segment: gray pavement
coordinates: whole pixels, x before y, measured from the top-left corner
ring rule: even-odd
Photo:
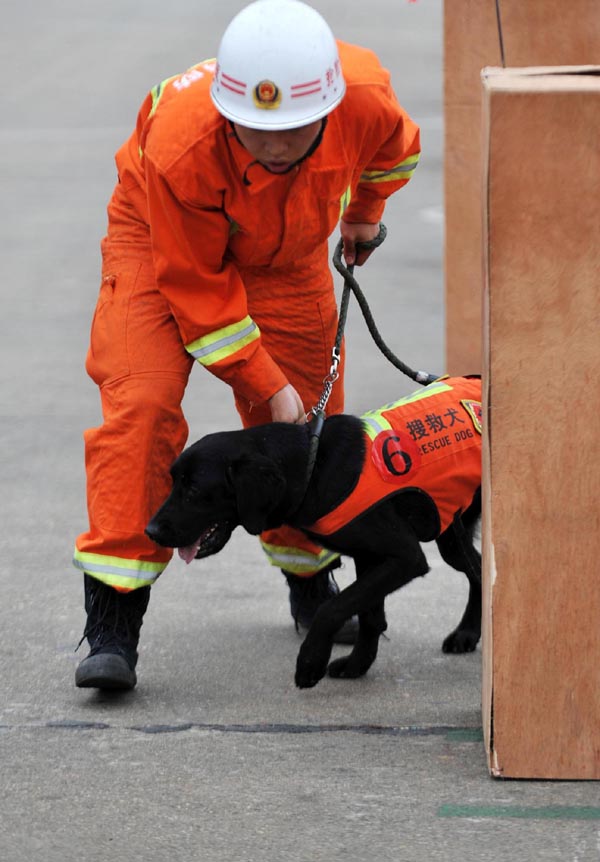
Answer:
[[[4,6],[0,58],[3,85],[0,141],[2,304],[0,352],[2,493],[0,581],[0,859],[4,862],[98,862],[105,859],[258,862],[262,860],[407,862],[445,860],[600,860],[599,792],[597,783],[504,782],[489,778],[481,734],[481,653],[457,658],[441,654],[441,641],[460,616],[467,585],[428,547],[432,573],[388,600],[389,635],[369,676],[357,682],[326,680],[310,692],[295,690],[292,673],[299,642],[289,618],[283,578],[267,567],[255,540],[239,531],[222,555],[187,567],[175,560],[156,587],[142,633],[138,688],[122,697],[76,690],[72,673],[82,654],[73,653],[84,624],[81,577],[69,564],[75,535],[85,527],[82,430],[100,421],[96,388],[86,379],[83,362],[99,278],[99,242],[105,227],[105,206],[114,181],[113,154],[132,127],[138,106],[151,85],[215,52],[218,36],[242,2],[82,2],[21,0]],[[389,204],[385,218],[390,238],[359,275],[384,339],[411,365],[443,372],[442,61],[442,0],[370,0],[314,0],[340,37],[373,47],[392,71],[398,96],[423,127],[423,159],[412,183]],[[377,351],[355,306],[348,323],[348,409],[359,413],[414,389]],[[227,392],[198,367],[185,395],[192,437],[238,424]],[[353,573],[348,561],[340,579],[346,583]]]

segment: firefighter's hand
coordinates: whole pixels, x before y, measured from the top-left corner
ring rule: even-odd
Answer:
[[[303,403],[294,387],[290,384],[288,384],[269,399],[269,404],[271,411],[272,421],[286,422],[294,424],[304,424],[306,421],[306,414]]]
[[[345,260],[347,266],[354,265],[360,266],[365,262],[375,249],[357,249],[355,244],[363,242],[368,242],[376,238],[379,233],[379,223],[374,224],[362,223],[350,223],[346,222],[342,219],[340,222],[340,229],[343,242],[343,251]]]

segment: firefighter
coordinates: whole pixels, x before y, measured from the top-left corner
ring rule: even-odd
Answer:
[[[370,253],[356,246],[377,236],[386,198],[409,181],[419,159],[419,130],[397,101],[387,73],[371,51],[337,41],[319,13],[299,0],[258,0],[240,11],[224,32],[217,56],[155,86],[140,107],[135,131],[116,154],[118,180],[108,206],[108,230],[102,242],[102,277],[85,368],[100,390],[103,424],[85,432],[89,529],[77,538],[74,563],[84,574],[86,628],[90,651],[76,669],[76,686],[126,690],[136,685],[137,646],[151,587],[167,565],[173,552],[152,544],[143,529],[170,491],[169,467],[186,443],[188,430],[181,405],[191,368],[196,362],[230,386],[244,427],[271,421],[304,423],[306,410],[317,402],[327,373],[337,325],[337,308],[328,257],[328,238],[339,223],[347,264],[362,264]],[[340,564],[337,556],[287,527],[260,536],[267,557],[287,578],[292,616],[301,627],[307,628],[320,603],[338,590],[331,572]],[[329,401],[330,414],[343,410],[343,384],[338,380]],[[338,633],[338,642],[352,642],[357,629],[355,620]]]

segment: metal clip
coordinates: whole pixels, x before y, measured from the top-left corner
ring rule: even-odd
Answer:
[[[334,382],[338,379],[339,375],[337,370],[341,359],[341,354],[339,348],[335,345],[332,350],[332,362],[329,373],[329,378]]]

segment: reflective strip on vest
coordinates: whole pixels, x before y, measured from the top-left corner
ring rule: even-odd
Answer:
[[[129,590],[153,584],[164,570],[168,563],[155,563],[82,552],[75,548],[73,560],[74,566],[110,586]]]
[[[209,366],[217,362],[230,357],[247,345],[260,337],[260,330],[250,316],[246,316],[243,320],[213,332],[187,345],[186,350],[204,366]]]
[[[312,574],[330,565],[339,557],[338,553],[323,549],[317,555],[297,548],[272,545],[260,542],[270,564],[296,574]]]
[[[391,430],[391,424],[382,416],[378,416],[373,410],[373,415],[368,414],[364,414],[361,418],[363,422],[363,426],[366,433],[371,440],[374,440],[379,433],[384,430]]]
[[[360,182],[368,182],[375,183],[400,180],[409,180],[412,176],[419,162],[420,154],[415,154],[410,156],[397,165],[390,169],[385,171],[366,171],[361,174]]]
[[[452,386],[447,385],[442,378],[421,389],[392,403],[386,405],[376,410],[368,411],[361,416],[363,427],[368,436],[372,441],[382,431],[387,430],[391,430],[392,426],[388,420],[382,414],[385,412],[391,411],[403,404],[407,404],[426,399],[442,392],[451,390]]]

